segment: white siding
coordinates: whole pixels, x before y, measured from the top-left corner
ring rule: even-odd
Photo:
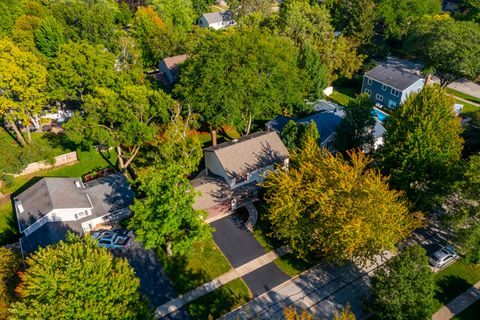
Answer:
[[[53,217],[55,217],[55,221],[72,221],[81,219],[86,217],[87,216],[92,214],[91,208],[69,208],[67,209],[56,209],[54,210],[49,214]],[[85,215],[85,211],[87,211],[87,215]],[[76,219],[75,214],[77,214],[77,218]]]
[[[234,181],[231,181],[227,175],[227,174],[214,152],[205,152],[205,165],[208,170],[213,173],[223,178],[229,186],[233,186],[231,185],[234,184]]]

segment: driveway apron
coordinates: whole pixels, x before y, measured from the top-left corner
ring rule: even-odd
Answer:
[[[224,254],[234,268],[238,267],[248,262],[265,254],[267,252],[254,237],[253,235],[236,216],[231,215],[216,221],[210,224],[216,229],[213,235],[214,241]],[[288,280],[290,278],[284,273],[272,262],[244,276],[243,279],[255,297]]]

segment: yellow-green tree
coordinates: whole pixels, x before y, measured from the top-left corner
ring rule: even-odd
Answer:
[[[395,251],[395,245],[410,235],[412,231],[421,225],[421,214],[409,212],[408,205],[401,192],[390,190],[386,179],[376,170],[368,167],[370,161],[363,153],[349,152],[348,159],[323,151],[311,140],[303,151],[293,155],[291,167],[287,171],[280,170],[270,173],[264,185],[266,192],[265,198],[268,205],[268,215],[273,227],[273,235],[284,241],[300,257],[310,256],[323,257],[333,261],[340,261],[354,260],[360,262],[366,262],[378,254],[388,250]]]
[[[17,136],[20,143],[24,145],[31,142],[30,131],[26,129],[27,135],[27,142],[24,138],[18,126],[18,121],[25,125],[36,122],[36,116],[40,114],[46,101],[47,71],[45,67],[41,65],[35,55],[29,52],[25,52],[21,50],[9,39],[2,39],[0,42],[0,116],[6,121],[10,123]]]

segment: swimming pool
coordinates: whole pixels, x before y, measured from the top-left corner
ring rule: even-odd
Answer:
[[[381,122],[385,121],[389,116],[388,114],[374,107],[372,111],[372,115],[378,119]]]

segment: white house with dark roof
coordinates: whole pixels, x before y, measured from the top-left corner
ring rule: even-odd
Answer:
[[[362,86],[362,93],[367,93],[376,106],[381,107],[385,107],[394,110],[407,99],[408,95],[419,91],[425,86],[425,80],[420,74],[418,68],[412,67],[412,63],[396,60],[392,60],[380,64],[373,69],[367,72],[364,76]]]
[[[231,26],[235,25],[235,21],[233,19],[233,15],[231,11],[222,11],[224,12],[219,12],[205,13],[198,19],[198,23],[200,27],[205,28],[211,28],[217,30],[225,28]]]
[[[234,209],[238,202],[255,194],[258,189],[258,184],[264,180],[267,173],[275,168],[275,165],[288,166],[289,152],[275,131],[269,132],[257,132],[237,139],[204,149],[205,163],[206,168],[198,177],[191,181],[193,188],[202,194],[195,198],[194,209],[205,210],[209,213],[209,219],[216,216],[228,214]]]
[[[39,248],[65,239],[66,233],[70,231],[81,235],[93,229],[100,224],[116,221],[130,214],[129,205],[133,204],[134,194],[123,174],[114,174],[83,183],[80,178],[68,178],[46,177],[42,178],[26,190],[13,198],[20,233],[24,236],[20,240],[22,251],[27,254]]]

